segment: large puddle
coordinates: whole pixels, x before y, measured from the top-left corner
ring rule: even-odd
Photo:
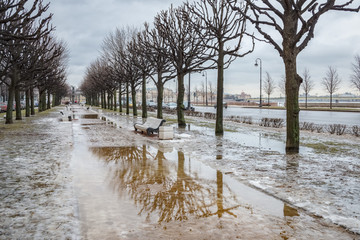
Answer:
[[[171,148],[164,148],[153,143],[145,143],[144,145],[132,146],[104,147],[88,147],[86,133],[87,129],[78,124],[73,124],[74,147],[72,159],[72,168],[74,172],[79,214],[83,236],[87,239],[239,239],[290,239],[297,236],[314,236],[314,232],[324,227],[315,219],[277,199],[241,183],[225,173],[212,168],[182,152]],[[321,229],[319,236],[325,235],[335,237],[339,230],[334,231],[333,227],[325,230]]]

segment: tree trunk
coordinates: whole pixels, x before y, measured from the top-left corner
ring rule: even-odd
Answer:
[[[126,85],[126,114],[129,115],[129,87],[127,82]]]
[[[146,94],[146,77],[144,74],[142,84],[142,118],[147,118],[147,111]]]
[[[158,119],[162,119],[163,117],[162,109],[163,105],[163,91],[164,87],[162,81],[162,77],[158,75],[157,89],[158,93],[157,98],[157,117]]]
[[[45,109],[51,109],[51,100],[50,102],[51,95],[49,89],[47,92],[47,108]],[[53,100],[54,102],[54,99]]]
[[[302,81],[301,77],[297,74],[296,65],[296,54],[289,52],[284,51],[284,58],[286,77],[286,108],[287,112],[286,119],[286,129],[287,133],[286,140],[286,153],[299,153],[299,141],[300,137],[299,128],[299,114],[300,110],[298,100],[299,92],[299,88]]]
[[[112,103],[112,99],[113,99],[111,95],[110,91],[108,91],[107,95],[108,109],[111,110],[112,110],[112,105],[113,107]]]
[[[7,107],[6,117],[5,124],[12,124],[13,122],[12,116],[13,108],[14,97],[15,87],[15,79],[11,78],[11,82],[9,87],[8,90],[9,91]]]
[[[32,86],[30,89],[30,101],[31,115],[35,115],[35,105],[34,94]]]
[[[119,112],[122,112],[122,97],[121,86],[120,84],[119,91]]]
[[[132,84],[131,87],[132,103],[133,112],[133,116],[137,116],[137,112],[136,97],[136,89],[134,84]]]
[[[40,112],[44,111],[42,107],[43,106],[42,101],[43,101],[42,94],[43,96],[43,91],[38,88],[39,92],[39,96],[38,99],[39,97],[38,104],[38,112]]]
[[[22,120],[21,108],[20,91],[18,87],[15,87],[15,103],[16,107],[15,105],[16,115],[16,120]]]
[[[215,135],[223,135],[224,132],[223,127],[223,103],[224,83],[224,60],[223,43],[219,43],[219,53],[217,65],[218,69],[217,84],[217,101],[216,118]]]
[[[40,113],[41,112],[46,110],[46,90],[42,90],[41,92],[39,89],[39,103],[38,108]]]
[[[177,110],[178,126],[181,127],[186,127],[186,124],[184,114],[184,105],[183,105],[185,89],[184,86],[184,75],[185,74],[182,73],[178,74],[178,91],[177,106]]]
[[[28,89],[26,90],[25,105],[26,103],[25,109],[26,107],[25,113],[25,117],[30,117],[31,112],[30,111],[30,89]]]
[[[113,92],[113,103],[114,101],[113,110],[116,111],[117,109],[117,97],[116,88]]]
[[[330,93],[330,109],[332,109],[332,93]]]
[[[52,100],[51,107],[54,107],[58,105],[58,103],[56,102],[58,102],[57,98],[58,98],[56,94],[52,94]]]
[[[307,110],[307,101],[308,95],[309,94],[305,93],[305,107]]]

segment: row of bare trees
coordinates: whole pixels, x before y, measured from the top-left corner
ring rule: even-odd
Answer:
[[[250,35],[250,48],[240,53],[241,44],[248,35],[246,31],[245,19],[240,13],[233,11],[226,1],[201,0],[192,4],[186,3],[176,8],[171,7],[167,10],[162,11],[155,16],[152,29],[146,22],[143,30],[129,29],[117,30],[104,39],[102,56],[94,62],[107,67],[100,68],[103,73],[96,72],[94,63],[90,65],[81,88],[87,97],[91,101],[99,96],[112,96],[117,88],[122,95],[131,93],[133,104],[133,114],[137,115],[135,95],[136,88],[141,85],[143,90],[142,108],[142,116],[146,118],[146,83],[149,78],[154,82],[158,92],[157,105],[158,103],[157,117],[162,119],[162,109],[164,84],[171,79],[176,78],[178,91],[177,100],[177,111],[178,125],[181,127],[186,125],[184,115],[184,98],[185,92],[184,79],[185,75],[207,69],[218,69],[217,94],[218,116],[215,130],[216,134],[223,134],[223,112],[222,104],[224,84],[224,71],[236,57],[242,57],[254,50],[254,39]],[[126,103],[127,115],[129,107]],[[246,12],[246,5],[242,6]],[[121,95],[118,102],[121,103]],[[102,99],[103,104],[107,102]]]
[[[54,29],[51,24],[52,14],[46,14],[50,4],[43,4],[43,0],[36,0],[32,1],[24,0],[5,0],[0,2],[0,83],[7,91],[8,100],[7,104],[6,123],[13,123],[13,118],[12,113],[14,100],[15,100],[16,120],[22,119],[21,108],[21,93],[25,93],[26,118],[35,114],[34,101],[34,89],[37,88],[39,92],[39,112],[50,108],[50,96],[52,93],[53,99],[53,105],[60,103],[61,97],[67,94],[68,88],[65,83],[67,51],[64,43],[57,40],[53,37],[52,33]]]
[[[320,1],[306,0],[255,1],[251,0],[200,0],[193,3],[186,2],[182,6],[162,11],[155,16],[152,29],[147,23],[142,31],[131,31],[119,30],[115,33],[110,35],[104,43],[105,47],[103,56],[97,62],[101,67],[102,74],[93,70],[93,63],[89,68],[81,90],[88,96],[95,96],[102,91],[110,96],[112,91],[116,88],[121,88],[121,92],[129,93],[129,86],[133,93],[140,84],[145,89],[146,79],[152,78],[158,90],[158,118],[162,118],[162,90],[165,82],[176,76],[178,85],[177,110],[178,126],[185,126],[184,111],[184,75],[207,69],[217,69],[217,106],[215,134],[223,134],[223,107],[224,71],[236,57],[242,57],[252,52],[254,48],[254,36],[249,34],[246,30],[246,23],[250,22],[261,36],[263,40],[274,46],[283,60],[285,67],[285,85],[287,109],[287,127],[286,153],[295,153],[299,152],[299,106],[298,99],[300,86],[304,79],[297,74],[297,56],[308,44],[313,37],[316,24],[321,16],[331,10],[353,12],[358,12],[360,7],[349,1],[324,0]],[[138,114],[135,108],[135,94],[133,98],[134,115]],[[143,117],[146,116],[146,109],[143,109]],[[249,43],[243,41],[249,37]],[[143,96],[143,107],[146,101]]]

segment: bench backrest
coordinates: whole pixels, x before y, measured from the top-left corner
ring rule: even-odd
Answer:
[[[156,119],[158,118],[149,117],[143,125],[148,127],[156,129],[157,128],[158,128],[163,120],[164,119]]]

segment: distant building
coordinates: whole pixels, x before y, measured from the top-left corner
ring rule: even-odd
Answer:
[[[239,101],[246,101],[251,98],[251,95],[246,93],[243,91],[242,90],[241,94],[225,94],[224,99]]]

